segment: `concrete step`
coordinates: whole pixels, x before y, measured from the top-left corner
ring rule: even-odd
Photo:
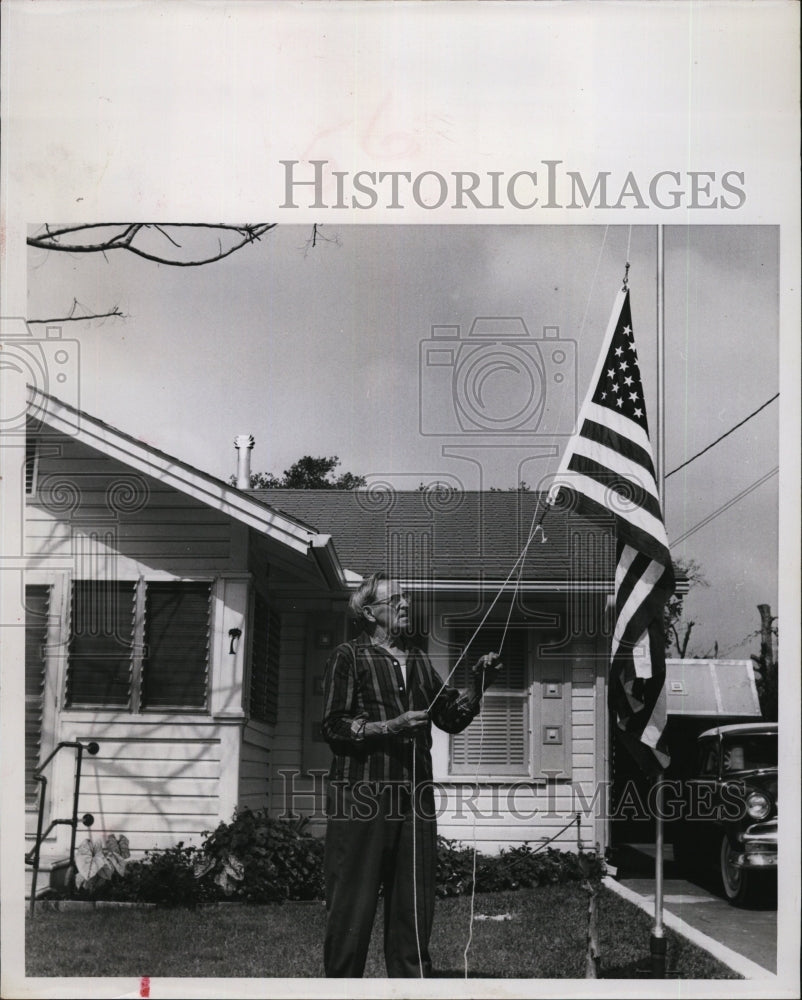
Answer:
[[[38,899],[53,889],[61,889],[65,887],[69,865],[69,857],[61,857],[57,858],[41,858],[37,879],[36,895]],[[33,877],[33,867],[26,864],[25,873],[25,898],[30,899]]]

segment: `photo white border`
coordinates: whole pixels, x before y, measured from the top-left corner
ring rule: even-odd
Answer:
[[[762,982],[681,984],[687,996],[795,996],[799,972],[799,453],[799,8],[790,2],[485,3],[227,3],[98,3],[93,0],[6,0],[2,8],[2,315],[23,316],[26,309],[26,229],[28,222],[130,219],[197,221],[251,219],[298,223],[412,223],[775,224],[781,226],[780,533],[783,568],[779,597],[780,659],[794,668],[781,676],[780,726],[784,767],[783,798],[778,974]],[[646,181],[662,170],[743,172],[746,199],[738,209],[558,208],[463,210],[424,207],[353,209],[284,209],[283,159],[319,158],[344,171],[528,171],[552,159],[590,179],[604,169]],[[7,997],[139,996],[139,984],[129,980],[23,979],[21,849],[24,840],[14,748],[23,739],[21,714],[13,711],[15,683],[4,667],[2,706],[2,958]],[[396,982],[152,980],[151,997],[346,996],[391,996],[478,996],[479,981]],[[482,985],[491,996],[675,995],[680,984],[493,980]],[[15,662],[21,631],[3,629],[3,663]],[[5,523],[2,543],[10,545],[15,526]]]

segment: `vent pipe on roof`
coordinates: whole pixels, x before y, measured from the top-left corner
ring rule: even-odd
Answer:
[[[238,489],[250,489],[251,463],[251,451],[254,447],[255,441],[252,435],[245,434],[237,436],[234,441],[235,447],[238,452],[238,457],[237,480],[236,485]]]

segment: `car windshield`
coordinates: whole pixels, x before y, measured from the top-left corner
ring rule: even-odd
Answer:
[[[777,767],[778,752],[777,733],[764,733],[745,736],[735,736],[725,740],[723,744],[723,769],[725,773]]]

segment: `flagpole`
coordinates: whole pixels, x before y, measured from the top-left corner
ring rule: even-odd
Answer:
[[[656,482],[665,523],[665,463],[664,459],[665,445],[665,339],[664,316],[665,312],[664,263],[664,228],[662,224],[657,224],[656,280],[657,284],[657,362],[656,366],[657,384],[657,430],[655,446]],[[666,972],[666,944],[663,917],[663,869],[664,833],[662,801],[664,772],[661,768],[656,778],[655,815],[655,916],[650,941],[650,950],[652,978],[664,980]]]

